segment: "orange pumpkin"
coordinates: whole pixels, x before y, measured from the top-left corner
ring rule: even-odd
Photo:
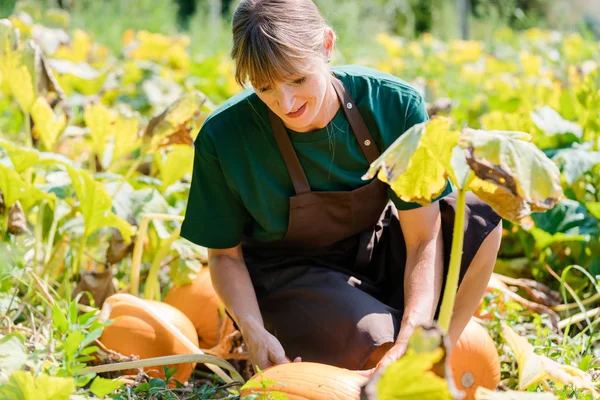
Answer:
[[[199,347],[205,349],[211,348],[218,344],[220,328],[222,323],[222,319],[219,312],[219,307],[221,303],[214,289],[212,284],[208,267],[202,267],[193,283],[186,285],[173,287],[166,295],[164,302],[176,308],[185,314],[192,322],[199,337]]]
[[[459,390],[463,390],[466,394],[465,400],[475,399],[475,390],[480,386],[492,390],[498,386],[500,379],[500,362],[494,342],[485,329],[475,321],[471,320],[461,335],[456,345],[450,355],[450,365],[456,386]]]
[[[132,303],[120,298],[116,300],[110,297],[105,301],[111,306],[109,319],[114,320],[112,324],[104,328],[100,341],[108,348],[126,356],[135,355],[142,359],[171,355],[188,354],[192,353],[182,342],[175,337],[171,331],[152,315],[138,305]],[[167,304],[155,301],[140,299],[163,318],[174,325],[197,347],[198,343],[196,332],[192,323],[182,312]],[[181,382],[188,380],[196,364],[189,363],[168,366],[177,368],[174,378]],[[162,366],[144,368],[147,374],[153,377],[165,378]],[[124,371],[128,374],[135,374],[137,371]]]
[[[277,391],[285,393],[289,400],[320,400],[341,399],[348,400],[360,398],[360,388],[368,379],[353,371],[324,364],[309,362],[292,362],[271,367],[262,371],[263,379],[276,381],[267,387],[267,391]],[[254,394],[264,394],[262,387],[243,388],[240,398]],[[250,379],[259,381],[263,380],[258,373]]]

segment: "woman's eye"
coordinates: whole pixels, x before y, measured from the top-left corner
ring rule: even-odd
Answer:
[[[259,90],[262,94],[263,93],[269,90],[269,88],[267,87],[262,87],[264,88],[259,88]]]
[[[306,79],[307,78],[303,77],[294,81],[294,84],[298,84],[299,85],[305,83]]]

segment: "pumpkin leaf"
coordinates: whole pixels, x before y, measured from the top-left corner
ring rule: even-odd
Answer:
[[[46,150],[51,151],[54,147],[60,135],[64,130],[67,123],[66,116],[62,113],[57,116],[44,98],[39,96],[31,108],[31,115],[34,121],[34,133],[39,136]]]
[[[559,113],[549,106],[545,106],[535,110],[535,111],[531,113],[531,117],[536,126],[546,134],[551,136],[565,134],[573,134],[577,139],[581,139],[583,136],[583,128],[577,124],[563,119]]]
[[[118,159],[130,153],[141,145],[139,134],[139,119],[134,117],[130,118],[119,116],[115,123],[115,139],[113,155],[113,161]]]
[[[600,151],[589,151],[583,148],[571,148],[560,150],[554,155],[553,160],[558,164],[564,175],[567,183],[571,185],[584,174],[592,169],[596,165],[600,164]]]
[[[535,223],[536,227],[552,234],[559,233],[563,233],[567,236],[578,235],[592,235],[600,233],[600,228],[599,221],[590,215],[584,205],[574,200],[568,199],[563,199],[551,209],[543,213],[532,213],[531,217]]]
[[[201,110],[203,105],[207,99],[205,95],[198,91],[194,91],[184,95],[168,107],[159,115],[151,119],[144,133],[144,145],[148,147],[150,151],[154,151],[172,144],[185,144],[192,145],[193,141],[190,132],[198,129],[201,123]]]
[[[0,164],[0,189],[4,197],[4,204],[7,210],[18,200],[22,199],[26,193],[27,186],[15,170],[4,165]]]
[[[92,143],[92,148],[101,160],[106,149],[108,138],[114,136],[114,115],[110,109],[99,103],[86,105],[84,112],[84,120],[86,125],[89,129],[89,132]]]
[[[28,40],[25,45],[21,53],[22,57],[21,58],[22,63],[27,66],[30,75],[34,90],[34,99],[38,97],[39,94],[44,94],[50,92],[54,92],[60,101],[64,101],[66,97],[62,89],[55,78],[39,46],[32,40]]]
[[[36,97],[36,92],[34,89],[32,78],[28,68],[24,65],[22,65],[9,72],[7,79],[9,87],[21,110],[25,113],[29,113],[34,101]]]
[[[23,371],[16,371],[11,374],[7,383],[0,387],[0,398],[8,400],[61,400],[68,399],[75,391],[75,382],[73,378],[52,377],[45,374],[40,375],[34,378],[31,373]]]
[[[467,161],[475,174],[480,180],[471,187],[474,192],[493,207],[503,217],[512,220],[519,220],[533,211],[542,211],[552,208],[563,196],[560,180],[560,173],[556,165],[528,140],[528,135],[521,132],[499,131],[488,131],[469,129],[465,129],[461,135],[460,146],[465,149]]]
[[[91,174],[86,171],[67,166],[67,170],[71,179],[75,193],[79,201],[79,207],[84,219],[84,236],[88,236],[97,230],[104,227],[113,227],[118,229],[127,244],[135,232],[135,230],[128,222],[117,216],[111,211],[112,205],[112,200],[102,183],[95,181]]]
[[[162,187],[162,191],[185,176],[186,173],[191,173],[193,162],[194,152],[192,147],[188,145],[172,145],[165,156],[162,151],[154,153],[159,172],[159,176],[163,183]]]
[[[413,399],[432,400],[453,399],[448,387],[445,379],[438,376],[431,372],[432,367],[444,357],[445,353],[442,348],[437,348],[430,352],[418,353],[410,348],[403,357],[388,366],[381,377],[377,387],[378,391],[377,398],[380,400]]]
[[[370,179],[376,176],[382,181],[389,184],[396,194],[403,200],[409,202],[417,202],[421,204],[428,204],[443,191],[447,184],[448,175],[455,183],[457,180],[451,165],[452,150],[458,142],[458,133],[449,131],[449,120],[442,118],[435,118],[430,121],[415,125],[399,137],[371,166],[363,179]]]
[[[13,145],[11,142],[4,140],[0,140],[0,147],[4,148],[8,154],[11,160],[11,162],[16,172],[20,174],[29,168],[37,164],[40,158],[38,150]]]
[[[502,334],[508,344],[515,355],[519,368],[519,390],[524,390],[533,385],[549,380],[559,387],[564,385],[571,384],[575,387],[586,391],[590,393],[594,399],[598,398],[600,394],[596,389],[593,381],[590,375],[579,369],[568,365],[563,365],[542,355],[535,354],[533,347],[526,338],[518,334],[506,324],[502,322]]]

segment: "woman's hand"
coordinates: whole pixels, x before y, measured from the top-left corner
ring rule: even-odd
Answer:
[[[290,362],[290,360],[285,356],[285,352],[281,344],[277,338],[267,331],[264,327],[256,326],[244,330],[243,334],[244,340],[248,348],[250,360],[253,366],[257,366],[262,370],[269,367]],[[300,357],[297,357],[294,362],[302,361]]]

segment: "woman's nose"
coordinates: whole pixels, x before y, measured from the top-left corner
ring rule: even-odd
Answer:
[[[277,102],[278,102],[279,109],[283,114],[287,114],[293,110],[294,105],[295,101],[295,95],[288,90],[282,89],[279,94]]]

